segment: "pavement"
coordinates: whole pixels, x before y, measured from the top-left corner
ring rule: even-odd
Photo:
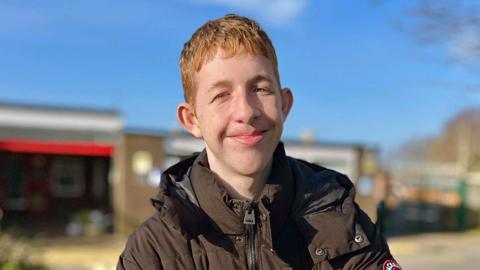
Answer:
[[[122,251],[126,241],[126,237],[115,235],[106,235],[102,236],[78,237],[73,238],[69,237],[62,238],[38,239],[33,243],[33,247],[38,253],[43,264],[51,270],[112,270],[116,268],[118,257]]]
[[[480,261],[480,230],[476,230],[460,233],[436,233],[415,235],[392,238],[388,239],[389,245],[392,253],[403,269],[435,270],[458,269],[463,269],[468,270],[479,269]]]
[[[479,269],[480,261],[480,230],[460,233],[443,233],[423,234],[388,238],[388,242],[392,253],[403,269],[435,270],[452,269]],[[111,270],[115,269],[118,257],[124,246],[126,238],[118,235],[108,235],[96,237],[68,238],[42,239],[35,240],[34,247],[43,259],[44,264],[53,270]]]

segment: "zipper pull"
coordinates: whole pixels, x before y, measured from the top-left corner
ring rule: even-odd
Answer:
[[[243,223],[249,225],[247,224],[252,224],[254,225],[256,223],[255,218],[255,211],[253,207],[251,205],[245,212],[244,220]]]

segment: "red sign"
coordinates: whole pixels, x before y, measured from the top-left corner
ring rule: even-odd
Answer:
[[[29,140],[0,140],[0,151],[27,153],[59,154],[60,155],[101,156],[112,156],[114,147],[108,144],[99,144],[87,142],[61,142],[51,141]]]

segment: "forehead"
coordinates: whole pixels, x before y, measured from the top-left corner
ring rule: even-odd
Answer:
[[[226,80],[234,82],[241,82],[245,80],[249,80],[260,75],[269,79],[276,83],[273,65],[269,59],[262,55],[257,55],[246,52],[242,52],[231,54],[221,49],[218,49],[213,56],[208,59],[195,74],[195,79],[197,87],[197,90],[210,84],[220,80]]]

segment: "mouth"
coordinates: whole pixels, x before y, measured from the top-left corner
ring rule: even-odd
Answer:
[[[250,146],[255,145],[259,143],[264,139],[266,131],[253,131],[255,132],[242,133],[231,136],[229,137],[236,141],[242,144]]]

